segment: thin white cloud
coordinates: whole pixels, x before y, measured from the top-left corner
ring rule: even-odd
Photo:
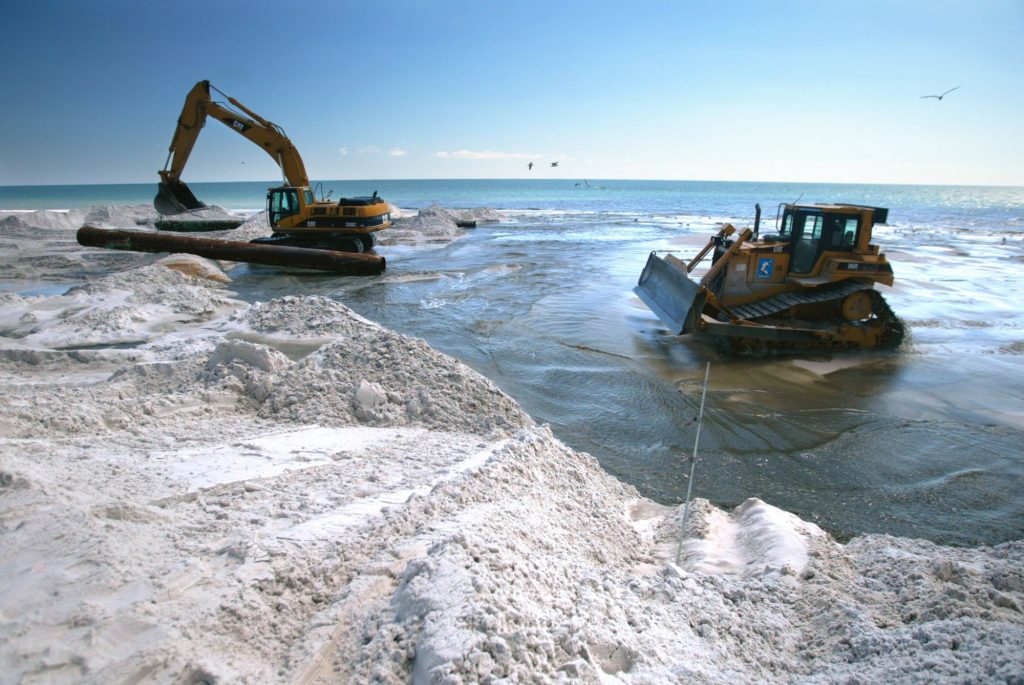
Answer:
[[[366,145],[353,148],[346,146],[339,148],[339,154],[343,156],[354,155],[373,155],[382,153],[382,149],[374,145]],[[391,156],[404,156],[408,154],[407,151],[399,147],[395,147],[387,151],[387,154]]]
[[[435,157],[443,159],[493,160],[514,159],[514,160],[525,159],[538,159],[542,156],[534,153],[491,151],[487,150],[483,151],[457,150],[459,151],[440,151],[435,153]]]

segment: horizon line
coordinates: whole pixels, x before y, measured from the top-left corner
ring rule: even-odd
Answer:
[[[843,181],[780,181],[705,179],[648,179],[581,177],[582,180],[606,183],[610,182],[671,183],[736,183],[772,185],[829,185],[874,186],[947,187],[980,187],[1024,189],[1024,184],[974,183],[930,183]],[[576,182],[575,178],[490,177],[484,178],[432,178],[373,179],[324,179],[312,182],[311,186],[321,183],[330,182],[359,183],[394,183],[431,181],[444,182],[489,181]],[[88,187],[122,186],[127,185],[158,185],[159,181],[129,181],[125,182],[90,183],[50,183],[0,184],[0,188]],[[260,184],[269,187],[281,187],[280,181],[275,180],[266,181],[254,180],[232,181],[190,181],[189,184]]]

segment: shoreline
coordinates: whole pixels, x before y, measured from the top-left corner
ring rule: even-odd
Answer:
[[[697,499],[681,566],[673,563],[681,510],[654,503],[603,471],[592,456],[569,449],[483,376],[415,338],[395,333],[324,297],[290,296],[248,305],[234,299],[218,265],[204,260],[123,253],[109,261],[110,273],[60,295],[28,297],[0,292],[0,373],[5,380],[0,447],[0,504],[6,589],[0,590],[0,632],[7,679],[163,682],[483,682],[489,679],[646,683],[694,680],[702,682],[1007,681],[1021,674],[1024,649],[1024,541],[966,549],[880,535],[860,536],[841,546],[815,525],[754,499],[727,513]],[[28,249],[43,231],[49,244],[36,248],[48,258],[75,250],[67,261],[44,261],[55,276],[79,255],[72,226],[24,226],[24,235],[4,223],[0,235]],[[413,246],[458,238],[441,208],[411,220],[393,239]],[[136,214],[112,207],[108,221],[124,221]]]

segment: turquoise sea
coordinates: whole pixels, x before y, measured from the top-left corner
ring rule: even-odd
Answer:
[[[820,524],[841,537],[874,531],[956,544],[992,544],[1024,537],[1024,241],[1024,188],[660,181],[566,180],[327,181],[320,188],[336,197],[377,193],[402,209],[487,207],[503,210],[501,223],[484,223],[451,244],[378,247],[388,260],[387,272],[374,278],[341,277],[240,264],[230,271],[232,292],[247,301],[304,293],[336,298],[359,313],[402,333],[419,337],[489,377],[569,446],[593,454],[608,471],[661,503],[679,503],[685,495],[703,365],[712,362],[711,381],[695,484],[696,494],[728,507],[755,496]],[[759,202],[768,227],[780,202],[850,202],[890,208],[888,225],[876,227],[874,238],[894,265],[896,284],[881,291],[911,333],[898,351],[771,358],[731,358],[699,340],[673,338],[631,291],[651,249],[693,255],[723,220],[748,226]],[[110,204],[150,204],[157,189],[154,184],[0,187],[0,210],[71,209]],[[190,183],[200,200],[230,209],[259,210],[269,183]],[[0,283],[0,290],[46,294],[104,274],[111,264],[94,253],[82,255],[80,272],[59,275],[60,283]]]

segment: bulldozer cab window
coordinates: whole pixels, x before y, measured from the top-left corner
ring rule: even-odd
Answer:
[[[829,241],[829,248],[835,250],[851,250],[856,246],[859,239],[860,223],[858,218],[838,216],[839,217],[832,217],[832,222],[831,233]]]
[[[780,239],[787,241],[791,239],[793,234],[793,222],[794,215],[788,212],[784,217],[779,233]]]
[[[822,236],[824,229],[824,217],[819,214],[798,214],[792,215],[794,219],[792,236],[791,240],[793,257],[791,271],[798,273],[806,273],[812,270],[822,247]]]

